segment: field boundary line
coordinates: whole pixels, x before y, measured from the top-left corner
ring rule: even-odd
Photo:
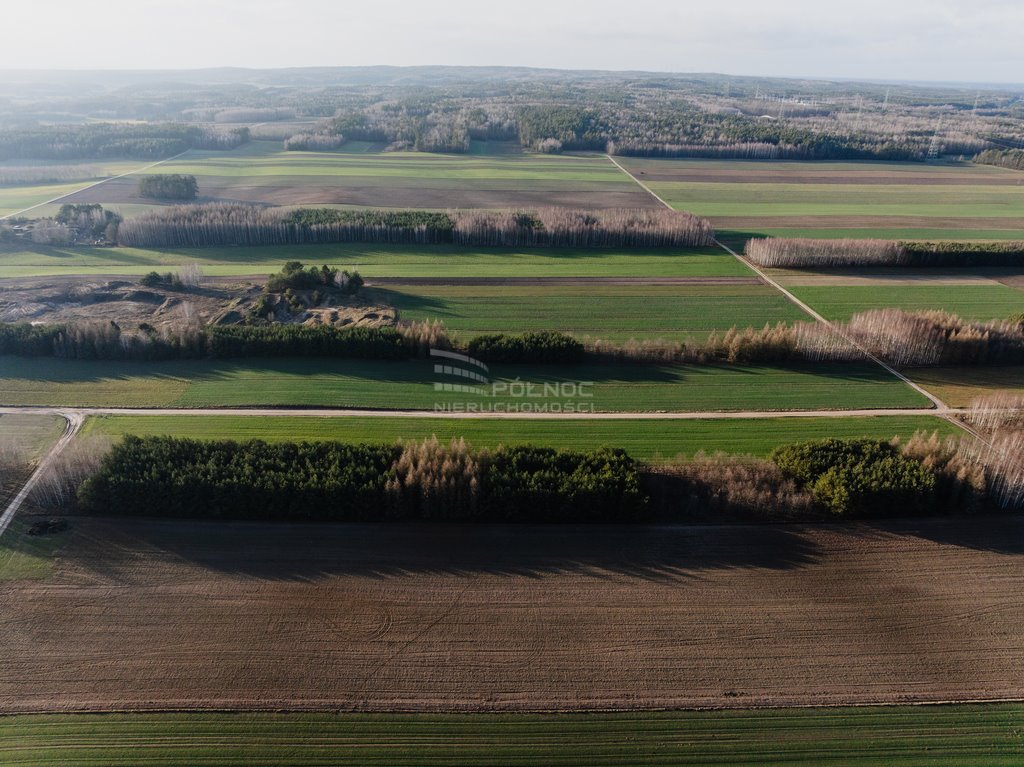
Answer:
[[[655,199],[665,207],[670,210],[676,210],[658,195],[647,185],[636,177],[609,154],[603,155],[613,164]]]
[[[0,221],[23,214],[36,208],[55,203],[67,197],[96,187],[114,180],[142,172],[179,158],[192,150],[186,150],[171,157],[165,158],[145,166],[133,169],[127,172],[101,179],[82,187],[28,207],[24,209],[0,216]]]
[[[84,421],[84,416],[80,413],[64,411],[53,411],[67,421],[64,433],[50,449],[40,462],[29,478],[8,505],[6,509],[0,517],[0,537],[5,532],[28,495],[45,474],[52,463],[64,448],[68,445],[78,432]]]

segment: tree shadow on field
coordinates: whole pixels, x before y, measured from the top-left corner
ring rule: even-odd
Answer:
[[[881,539],[914,537],[945,546],[971,549],[982,552],[1007,555],[1024,555],[1024,516],[1009,514],[988,514],[985,515],[924,518],[909,518],[881,521],[869,524],[852,526],[849,531],[860,536]]]
[[[293,524],[80,518],[72,524],[81,529],[81,545],[68,548],[63,557],[105,579],[118,577],[118,573],[152,570],[173,573],[180,567],[197,567],[224,574],[271,580],[314,580],[336,576],[355,576],[385,579],[413,575],[504,575],[535,578],[573,573],[595,577],[628,576],[652,581],[675,582],[702,577],[703,572],[727,569],[785,570],[814,564],[820,555],[817,546],[797,529],[763,526],[408,524]]]

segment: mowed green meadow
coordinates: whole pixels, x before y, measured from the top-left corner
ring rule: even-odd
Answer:
[[[0,718],[0,760],[12,767],[84,767],[88,765],[194,767],[235,764],[301,767],[352,765],[488,767],[492,765],[609,767],[671,765],[729,765],[736,767],[1017,767],[1024,759],[1024,705],[1011,703],[978,705],[567,714],[415,714],[213,713],[21,715]]]
[[[431,361],[366,361],[339,359],[270,359],[223,361],[184,361],[141,363],[0,357],[0,404],[99,407],[166,407],[181,408],[273,406],[436,410],[436,406],[566,411],[567,406],[605,412],[783,410],[929,407],[928,401],[879,367],[867,364],[823,364],[786,367],[606,364],[584,364],[569,366],[492,366],[491,380],[510,389],[533,382],[537,396],[511,396],[498,389],[494,396],[467,393],[435,391],[435,383],[466,384],[466,380],[436,375]],[[543,385],[565,386],[558,397],[545,395]],[[571,388],[579,382],[588,383],[581,398]]]
[[[375,277],[618,277],[752,277],[752,272],[736,259],[718,248],[683,250],[649,249],[624,250],[540,248],[530,249],[461,247],[440,245],[392,245],[338,244],[279,247],[242,247],[156,250],[129,248],[63,248],[47,247],[0,249],[0,277],[71,275],[141,275],[151,271],[172,271],[185,264],[198,264],[208,276],[262,275],[279,271],[286,261],[297,260],[313,264],[327,264],[359,272],[370,281]]]
[[[877,285],[790,286],[791,292],[827,318],[835,320],[846,320],[856,313],[873,309],[898,308],[908,311],[944,310],[970,320],[988,320],[1003,319],[1024,312],[1024,290],[993,282],[978,284],[944,285],[886,285],[881,279]]]
[[[638,460],[658,462],[703,452],[710,454],[718,452],[765,457],[778,445],[823,438],[906,438],[919,431],[949,435],[960,432],[950,421],[932,416],[811,417],[681,420],[649,419],[596,420],[510,419],[355,416],[328,418],[323,417],[224,415],[190,415],[93,416],[83,426],[82,435],[137,436],[160,435],[186,438],[282,441],[339,441],[351,443],[388,443],[436,437],[443,442],[461,438],[477,448],[531,444],[563,449],[586,450],[602,446],[621,448]]]
[[[396,307],[402,320],[441,320],[452,335],[463,337],[491,333],[555,330],[576,335],[619,342],[633,339],[702,340],[712,331],[804,320],[808,317],[774,288],[761,284],[706,285],[584,284],[560,285],[474,285],[412,286],[373,291],[372,299]]]

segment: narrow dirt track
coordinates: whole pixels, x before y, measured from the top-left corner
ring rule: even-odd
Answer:
[[[753,410],[739,411],[625,412],[587,412],[565,413],[523,412],[454,412],[423,410],[393,410],[302,408],[115,408],[110,407],[90,408],[43,407],[27,406],[23,407],[1,406],[0,413],[12,413],[82,417],[109,415],[148,416],[225,416],[266,417],[270,416],[336,418],[355,417],[412,418],[526,420],[713,420],[799,418],[840,418],[874,416],[954,416],[968,414],[971,410],[964,408],[914,408],[774,411]]]
[[[4,533],[33,488],[41,479],[49,469],[50,465],[57,456],[73,439],[84,421],[84,417],[80,414],[54,410],[51,414],[60,416],[66,419],[67,425],[64,433],[45,456],[41,459],[37,467],[21,489],[8,504],[0,517],[0,536]]]

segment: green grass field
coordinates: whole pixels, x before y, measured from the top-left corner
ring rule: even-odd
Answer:
[[[82,434],[127,435],[162,435],[208,439],[260,439],[268,441],[302,441],[387,442],[424,439],[436,435],[442,442],[461,437],[475,447],[495,447],[499,445],[535,444],[563,449],[591,449],[598,446],[621,447],[636,459],[653,461],[670,460],[681,454],[691,456],[699,451],[766,456],[778,445],[812,439],[869,437],[887,439],[897,436],[905,438],[918,431],[952,434],[960,431],[945,419],[927,416],[890,416],[835,418],[800,418],[695,420],[521,420],[366,417],[323,418],[305,417],[254,417],[227,414],[215,416],[99,416],[88,419]]]
[[[522,383],[594,382],[585,392],[591,396],[577,399],[490,397],[433,391],[435,382],[467,382],[463,379],[438,378],[430,361],[386,362],[328,359],[208,361],[181,361],[158,363],[123,363],[103,361],[73,361],[44,358],[0,358],[0,404],[100,407],[173,407],[310,406],[434,410],[437,402],[508,408],[566,406],[567,402],[601,411],[777,410],[928,407],[928,401],[874,365],[843,364],[787,367],[611,365],[585,364],[574,366],[495,366],[490,373],[494,381],[505,384],[518,379]]]
[[[652,184],[653,190],[675,208],[710,217],[752,217],[764,218],[810,216],[838,216],[883,218],[895,216],[937,218],[1024,218],[1024,188],[1005,186],[869,184],[814,184],[708,183],[669,182]]]
[[[895,227],[889,228],[882,226],[875,228],[851,227],[812,227],[759,226],[755,232],[724,228],[718,229],[718,239],[740,251],[749,238],[767,236],[793,238],[834,239],[870,239],[936,241],[960,240],[975,241],[1020,241],[1023,235],[1021,228],[988,229],[980,222],[978,227],[955,229],[945,228]]]
[[[649,339],[685,340],[706,337],[710,331],[805,320],[807,316],[773,287],[757,284],[721,285],[576,285],[413,286],[373,291],[378,301],[396,306],[402,319],[411,320],[440,319],[453,335],[468,337],[476,334],[552,330],[610,340]]]
[[[15,518],[0,540],[0,582],[19,580],[42,580],[48,578],[54,570],[54,556],[70,537],[70,532],[64,532],[42,536],[29,536],[26,531],[29,523],[23,518]]]
[[[910,311],[943,310],[971,320],[1005,319],[1014,314],[1024,312],[1024,290],[996,283],[969,285],[887,285],[881,283],[877,285],[837,286],[793,286],[789,289],[799,298],[828,318],[836,320],[845,320],[856,313],[872,309],[894,307]]]
[[[82,179],[70,182],[43,184],[23,184],[0,186],[0,217],[6,216],[80,189],[103,178],[128,172],[145,165],[143,161],[124,160],[126,161],[106,161],[84,164],[89,170]],[[48,165],[52,163],[37,162],[32,165]]]
[[[288,248],[254,247],[155,250],[126,248],[70,248],[0,249],[0,277],[70,274],[95,275],[111,274],[140,275],[153,270],[171,270],[187,263],[197,263],[210,276],[261,275],[279,271],[286,261],[298,259],[309,263],[327,263],[343,268],[359,270],[366,278],[381,277],[542,277],[590,276],[607,277],[749,277],[753,274],[737,260],[718,248],[679,251],[642,249],[623,251],[544,248],[530,249],[491,248],[487,249],[441,246],[343,244],[298,246]]]
[[[727,240],[741,239],[740,233],[781,236],[826,237],[877,237],[895,239],[1019,239],[1024,223],[1024,189],[1010,170],[964,163],[816,162],[618,158],[627,169],[673,207],[709,217]]]
[[[585,766],[724,765],[758,767],[1015,767],[1024,761],[1024,707],[1020,704],[738,711],[493,715],[199,713],[79,715],[21,715],[0,718],[0,760],[11,767],[160,766],[267,765],[297,767],[355,765],[483,767],[492,765]]]

